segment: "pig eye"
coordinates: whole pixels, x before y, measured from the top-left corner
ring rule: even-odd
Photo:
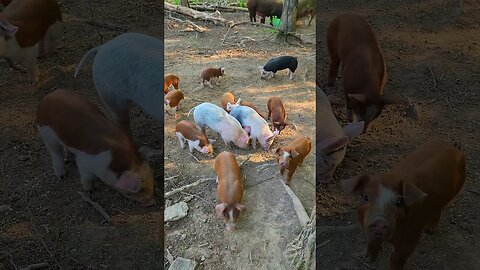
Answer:
[[[405,204],[404,205],[404,201],[403,197],[398,197],[395,203],[395,206],[399,208],[404,206]]]
[[[369,200],[369,196],[365,194],[365,195],[362,196],[361,200],[364,202],[368,202]]]

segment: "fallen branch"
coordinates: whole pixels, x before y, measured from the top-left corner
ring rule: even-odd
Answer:
[[[83,192],[78,191],[77,194],[79,194],[84,201],[85,201],[94,207],[107,221],[107,222],[111,222],[112,221],[111,217],[107,214],[103,207],[101,206],[97,203],[92,200]]]
[[[125,32],[127,29],[123,27],[110,24],[110,23],[103,22],[93,19],[88,21],[85,23],[95,26],[97,26],[111,30]]]
[[[19,71],[23,73],[27,73],[27,70],[24,68],[15,64],[14,62],[13,64],[13,61],[7,58],[4,58],[4,59],[12,70],[14,70]]]
[[[238,23],[231,22],[229,28],[224,36],[222,44],[225,40],[227,36],[230,31],[230,29],[236,26],[244,24],[247,24],[259,26],[266,28],[273,29],[287,36],[291,36],[295,38],[302,44],[307,43],[305,42],[304,42],[300,35],[294,32],[286,32],[280,29],[279,29],[267,24],[258,23],[256,22],[245,21],[241,22],[236,22]]]
[[[200,33],[202,33],[209,29],[203,28],[201,27],[192,22],[193,21],[188,20],[184,20],[171,16],[171,12],[169,18],[170,19],[171,19],[178,22],[190,25],[193,29],[194,30]]]
[[[331,242],[330,238],[329,240],[327,240],[317,246],[316,249],[320,248],[326,245]]]
[[[40,263],[32,264],[20,269],[21,270],[28,270],[41,269],[49,267],[49,264],[47,262],[44,262]]]
[[[199,159],[195,157],[192,153],[189,152],[189,155],[193,157],[198,163],[200,163]]]
[[[164,181],[172,180],[173,179],[179,177],[179,175],[175,175],[175,176],[165,178]]]
[[[190,5],[191,8],[200,11],[214,11],[219,10],[217,11],[231,12],[235,12],[239,11],[244,12],[248,12],[248,8],[239,7],[231,6],[210,5],[209,5]]]
[[[217,24],[226,25],[226,19],[220,17],[220,12],[217,11],[211,14],[206,13],[202,12],[186,7],[173,5],[169,3],[165,2],[164,3],[164,9],[168,11],[180,14],[196,19],[201,19],[207,21],[214,22],[212,23]]]
[[[164,198],[166,199],[171,197],[176,194],[185,190],[189,188],[194,187],[204,182],[212,180],[214,180],[217,178],[202,178],[193,183],[186,185],[171,191],[165,193]]]

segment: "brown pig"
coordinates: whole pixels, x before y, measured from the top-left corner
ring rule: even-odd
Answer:
[[[328,83],[331,87],[335,82],[340,63],[342,64],[341,74],[343,83],[343,91],[346,99],[347,115],[348,121],[359,122],[365,120],[364,131],[366,131],[370,123],[380,115],[385,105],[394,104],[403,104],[410,105],[410,101],[395,94],[385,94],[384,92],[387,80],[387,71],[383,55],[374,32],[368,23],[363,17],[353,14],[346,13],[338,16],[329,24],[327,31],[327,44],[330,57]]]
[[[164,100],[165,104],[169,106],[172,110],[174,117],[177,118],[177,114],[176,112],[179,108],[179,104],[182,99],[184,99],[184,97],[183,93],[179,90],[174,90],[169,92],[165,95]]]
[[[285,109],[281,100],[279,97],[270,97],[267,102],[268,115],[267,117],[268,121],[272,116],[272,121],[274,128],[274,130],[278,130],[280,134],[280,132],[288,125],[292,125],[291,124],[286,122],[287,116]]]
[[[299,136],[291,143],[287,146],[274,149],[273,151],[276,155],[277,161],[279,165],[281,175],[284,175],[285,170],[289,170],[285,178],[285,184],[289,186],[292,179],[292,176],[296,170],[298,166],[302,164],[306,156],[310,153],[311,149],[311,141],[309,137],[303,136]]]
[[[357,193],[361,195],[361,200],[358,210],[358,219],[368,238],[368,245],[367,254],[372,260],[376,259],[384,241],[391,243],[394,247],[394,251],[390,258],[390,270],[401,270],[412,253],[419,240],[424,229],[431,230],[436,228],[440,219],[442,211],[456,196],[464,184],[465,176],[465,161],[463,153],[455,146],[445,141],[438,139],[430,139],[404,158],[389,171],[373,175],[361,175],[341,182],[345,191],[351,193]]]
[[[176,126],[176,135],[179,140],[182,149],[186,148],[185,147],[185,142],[188,142],[189,149],[190,153],[193,153],[193,148],[205,155],[212,156],[213,154],[213,147],[211,143],[216,140],[211,140],[206,137],[201,130],[197,125],[191,122],[185,120],[181,120]]]
[[[241,177],[240,168],[233,153],[224,151],[216,157],[214,166],[217,175],[218,193],[218,197],[220,204],[216,205],[215,209],[218,216],[223,217],[226,225],[226,229],[230,231],[234,230],[240,213],[246,210],[245,206],[241,204],[244,191],[243,183]]]
[[[36,123],[39,132],[51,157],[55,175],[60,179],[65,179],[64,150],[74,154],[76,163],[79,170],[83,190],[91,191],[93,187],[93,181],[97,177],[126,197],[137,201],[146,206],[155,204],[153,174],[149,164],[140,157],[131,140],[119,126],[108,119],[97,106],[85,98],[69,90],[58,89],[46,95],[39,103],[36,116]]]
[[[219,80],[221,76],[225,76],[224,74],[225,68],[206,68],[201,74],[202,85],[205,86],[205,85],[210,87],[213,88],[213,86],[211,83],[214,78],[216,80],[216,84],[218,87],[219,83]]]
[[[172,86],[177,90],[179,90],[179,83],[180,79],[174,74],[166,74],[164,77],[164,94],[167,94],[169,91],[169,87]]]
[[[236,101],[235,103],[235,98],[232,92],[227,92],[223,94],[221,98],[221,105],[224,110],[228,112],[232,109],[232,106],[238,106],[241,99],[238,99],[237,103]]]
[[[64,28],[60,9],[56,0],[15,0],[8,4],[0,14],[0,58],[6,59],[11,68],[17,70],[28,73],[29,83],[34,85],[38,80],[37,56],[43,56],[46,47],[48,52],[53,52],[56,48],[56,40],[63,34]],[[16,65],[17,62],[23,63],[27,69],[25,69]],[[36,45],[38,51],[35,50]]]

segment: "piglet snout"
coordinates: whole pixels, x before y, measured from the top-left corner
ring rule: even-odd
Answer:
[[[230,231],[234,231],[235,229],[235,224],[227,224],[226,226],[226,230]]]
[[[375,220],[374,221],[374,222],[369,225],[369,229],[372,234],[376,239],[381,240],[385,240],[386,236],[387,237],[389,230],[390,227],[387,221],[383,218],[379,218]]]

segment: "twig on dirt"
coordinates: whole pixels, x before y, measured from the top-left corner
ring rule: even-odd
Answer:
[[[77,194],[86,202],[93,206],[107,221],[107,222],[111,222],[112,220],[112,219],[106,212],[102,206],[101,206],[96,202],[95,202],[88,197],[84,192],[78,191]]]
[[[193,183],[186,185],[171,191],[165,193],[164,197],[165,199],[169,198],[178,193],[184,191],[184,190],[189,188],[194,187],[204,182],[212,180],[214,180],[217,178],[202,178]]]
[[[170,12],[169,19],[177,21],[181,23],[187,24],[191,26],[193,29],[194,30],[200,33],[202,33],[209,29],[205,29],[199,26],[191,21],[187,19],[188,20],[184,20],[177,18],[173,17]]]
[[[202,5],[190,5],[190,8],[200,11],[215,11],[217,10],[225,12],[238,12],[236,11],[248,12],[248,10],[247,8],[231,6],[210,5],[208,5],[208,6],[204,4]]]
[[[8,58],[4,58],[4,59],[7,63],[11,69],[22,72],[23,73],[27,73],[28,71],[24,68],[17,65],[11,60]]]
[[[318,245],[317,245],[316,249],[320,248],[326,245],[331,242],[330,238],[329,240],[327,240],[322,243]]]
[[[480,196],[480,192],[479,192],[472,190],[467,189],[466,191],[467,191],[474,194],[478,196]]]
[[[5,212],[12,211],[12,208],[10,206],[6,205],[1,205],[0,208],[0,214],[4,213]]]
[[[190,17],[194,19],[199,19],[212,22],[215,24],[220,24],[225,25],[226,23],[226,19],[220,17],[220,12],[217,11],[213,13],[208,13],[197,11],[188,7],[178,6],[165,2],[164,3],[164,9],[171,12],[181,14]]]
[[[174,176],[165,178],[164,181],[172,180],[172,179],[180,177],[178,176],[180,175],[176,175]]]
[[[377,268],[370,265],[365,262],[360,258],[356,256],[352,255],[352,257],[356,259],[362,263],[363,265],[369,269],[373,269],[373,270]]]
[[[205,244],[201,244],[197,247],[200,248],[208,245],[208,243],[203,243]]]
[[[208,204],[210,203],[206,200],[195,194],[190,193],[182,191],[181,193],[185,195],[187,195],[195,197],[199,199]]]
[[[240,163],[239,167],[242,167],[252,156],[251,155],[246,158],[248,159],[246,159]]]
[[[435,75],[432,70],[430,66],[428,64],[427,66],[428,70],[429,70],[433,80],[435,90],[436,89],[438,89],[437,84],[436,78]]]
[[[198,163],[200,163],[199,159],[193,155],[193,154],[189,152],[189,155],[193,157]]]
[[[252,253],[250,250],[249,254],[249,258],[251,265],[253,262],[252,257]]]
[[[452,106],[448,100],[447,96],[446,98],[445,96],[444,99],[447,104],[452,112],[455,112],[456,111]]]
[[[248,186],[245,186],[245,189],[248,189],[255,186],[271,180],[275,178],[275,176],[272,176],[263,180]]]
[[[171,266],[173,263],[174,259],[170,252],[169,252],[168,248],[165,248],[166,253],[166,257],[170,264]]]
[[[304,42],[300,35],[294,32],[286,32],[280,29],[279,29],[267,24],[258,23],[256,22],[244,21],[242,22],[237,22],[235,23],[231,22],[228,30],[224,37],[224,41],[226,39],[227,35],[231,29],[232,28],[239,25],[246,24],[254,25],[266,28],[273,29],[285,35],[286,37],[291,36],[298,40],[300,43],[301,44],[307,43],[308,42]]]
[[[20,269],[21,270],[28,270],[41,269],[49,267],[49,264],[47,262],[44,262],[40,263],[32,264]]]
[[[92,19],[88,21],[85,23],[92,25],[97,26],[111,30],[116,31],[118,31],[125,32],[127,29],[120,26],[118,26],[108,23],[99,21],[99,20]]]

